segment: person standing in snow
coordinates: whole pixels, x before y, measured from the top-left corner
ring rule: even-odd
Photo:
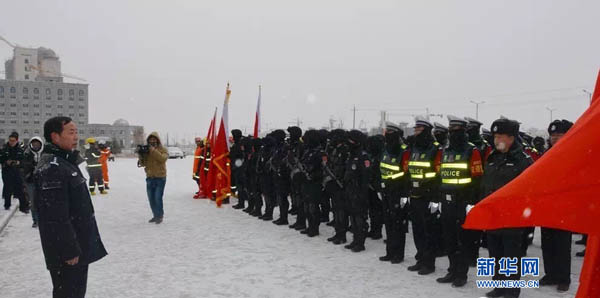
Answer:
[[[38,195],[34,197],[34,203],[39,213],[39,230],[41,242],[47,268],[50,272],[52,280],[54,298],[81,298],[85,296],[87,284],[88,265],[103,258],[107,253],[101,240],[96,221],[90,194],[87,187],[86,180],[78,166],[83,160],[75,149],[78,144],[77,126],[69,117],[55,117],[46,121],[44,125],[44,136],[47,142],[34,173]]]
[[[33,222],[32,227],[34,228],[38,226],[38,215],[37,210],[34,203],[34,199],[37,193],[35,186],[34,171],[36,167],[39,162],[41,155],[43,151],[43,140],[39,137],[36,136],[31,139],[25,151],[24,156],[22,163],[22,167],[25,186],[27,196],[30,206],[32,214],[32,218]]]
[[[23,182],[21,174],[21,162],[23,158],[23,150],[19,141],[19,136],[17,132],[12,132],[9,137],[9,140],[0,152],[0,161],[2,165],[3,193],[2,193],[4,200],[4,206],[5,210],[10,209],[11,201],[13,195],[19,199],[19,210],[24,213],[29,213],[29,207],[23,191]]]
[[[168,151],[161,143],[159,136],[157,132],[153,132],[147,137],[148,148],[139,152],[138,167],[144,167],[147,178],[146,179],[146,188],[149,202],[153,215],[149,222],[158,224],[162,223],[164,214],[163,207],[163,197],[167,174],[166,163],[168,159]]]

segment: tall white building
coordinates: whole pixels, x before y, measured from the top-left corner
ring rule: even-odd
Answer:
[[[82,144],[87,137],[96,137],[118,142],[121,147],[128,148],[143,142],[143,126],[132,126],[121,118],[113,124],[89,124],[88,84],[72,83],[63,82],[60,59],[53,50],[45,48],[25,48],[13,45],[13,57],[5,62],[5,68],[6,80],[0,80],[0,147],[13,130],[19,133],[24,142],[35,136],[43,136],[43,125],[47,119],[57,116],[67,116],[73,119],[79,129],[80,143]]]
[[[59,58],[53,50],[41,47],[39,48],[26,48],[17,46],[13,48],[13,58],[5,61],[6,80],[25,81],[39,81],[62,82],[61,65]]]

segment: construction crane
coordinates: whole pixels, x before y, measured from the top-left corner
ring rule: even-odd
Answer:
[[[42,75],[46,74],[45,73],[57,76],[60,76],[78,80],[86,82],[88,80],[79,77],[63,73],[57,73],[52,71],[41,69],[43,68],[32,65],[28,65],[32,68],[36,70]]]
[[[14,48],[17,47],[3,37],[1,36],[0,35],[0,40],[4,41],[4,42],[10,46],[10,47]]]

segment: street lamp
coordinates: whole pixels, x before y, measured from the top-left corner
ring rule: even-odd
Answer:
[[[475,102],[477,101],[470,100],[471,103],[475,104],[476,108],[476,120],[478,120],[478,116],[479,106],[480,104],[484,104],[485,102],[486,101]]]
[[[555,109],[557,108],[552,109],[548,107],[545,108],[550,112],[550,122],[554,121],[553,120],[553,111],[557,110]]]
[[[590,99],[590,104],[592,100],[592,93],[586,90],[587,89],[582,89],[582,91],[587,94],[588,94],[588,95]]]

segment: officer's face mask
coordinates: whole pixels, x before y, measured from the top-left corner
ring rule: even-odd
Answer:
[[[464,129],[456,129],[455,130],[451,130],[449,133],[449,137],[450,145],[457,145],[464,144],[467,140],[467,135]]]
[[[447,139],[448,139],[448,135],[444,132],[434,132],[434,136],[437,142],[442,144],[446,143]]]
[[[467,128],[467,131],[466,131],[469,138],[469,139],[473,139],[477,138],[480,134],[480,128],[477,126],[471,126]]]
[[[385,137],[386,144],[396,144],[398,143],[400,138],[398,133],[394,131],[395,132],[386,132]]]
[[[85,144],[83,147],[86,149],[90,149],[91,146],[89,144]]]

